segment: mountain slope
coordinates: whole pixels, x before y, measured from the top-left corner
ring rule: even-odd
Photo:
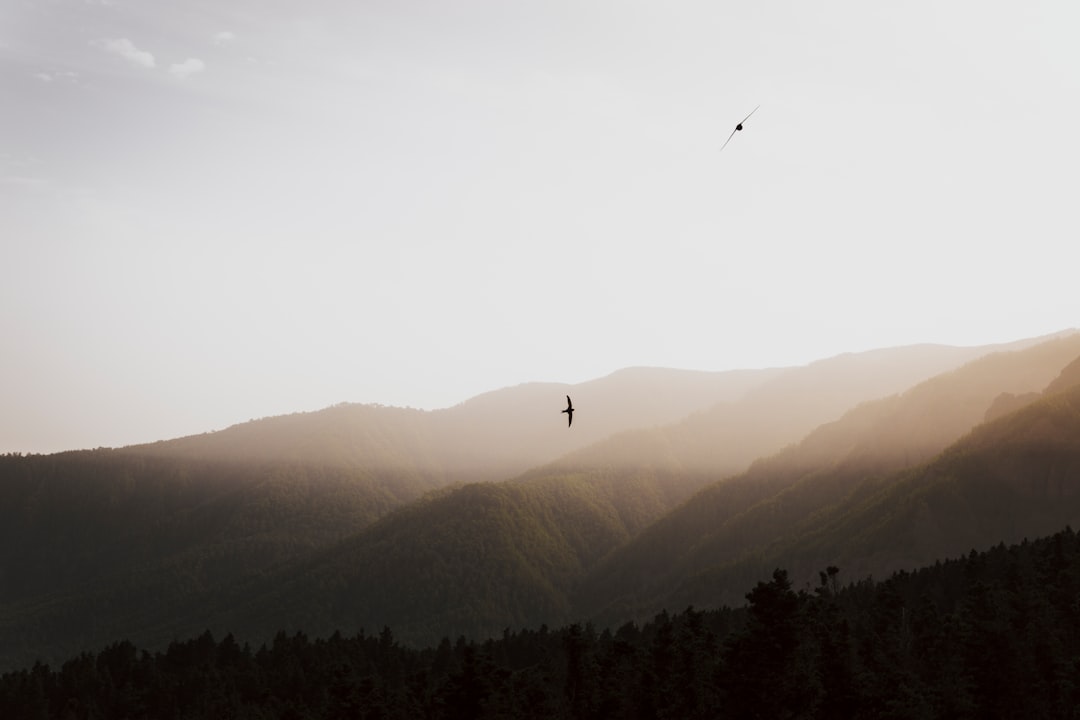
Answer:
[[[1048,395],[1022,409],[977,428],[928,465],[903,474],[896,481],[843,504],[809,532],[775,552],[805,563],[827,556],[860,574],[883,573],[1001,542],[1010,543],[1051,533],[1053,529],[1080,522],[1080,384],[1069,389]]]
[[[640,563],[640,531],[693,489],[694,476],[670,461],[664,429],[622,435],[601,444],[606,447],[628,437],[651,438],[654,442],[620,447],[633,459],[626,466],[556,475],[551,468],[526,474],[513,482],[472,486],[443,493],[398,511],[296,572],[274,578],[260,603],[240,615],[258,619],[262,631],[293,619],[294,627],[322,631],[391,625],[402,638],[415,643],[435,642],[441,634],[491,635],[505,627],[562,622],[588,611],[579,601],[601,587],[605,593],[620,587],[618,578],[603,570],[617,565],[603,558],[631,555]],[[727,525],[736,531],[698,539],[681,563],[669,555],[652,555],[658,567],[669,568],[673,588],[728,551],[722,546],[731,541],[752,548],[768,542],[789,523],[805,519],[805,508],[829,508],[865,479],[867,467],[881,474],[934,454],[979,421],[992,399],[1004,390],[1022,390],[1033,383],[1046,385],[1070,359],[1080,354],[1080,336],[1045,343],[1022,352],[993,354],[921,385],[902,395],[861,406],[839,422],[821,429],[801,446],[804,454],[778,458],[772,466],[796,472],[799,499],[791,503],[791,516],[763,516],[754,501],[746,511],[734,513]],[[699,513],[707,506],[699,495],[679,510]],[[824,467],[836,471],[823,492],[820,481]],[[638,575],[631,585],[631,593],[646,585]],[[926,413],[938,413],[934,426],[926,427]],[[322,599],[311,605],[309,589]],[[843,459],[834,467],[822,458]],[[656,524],[666,526],[675,513]]]
[[[971,549],[1043,535],[1080,520],[1080,385],[1048,394],[1025,407],[975,429],[930,462],[885,477],[859,477],[840,501],[791,525],[788,532],[746,554],[687,575],[666,597],[667,602],[680,603],[725,596],[730,585],[749,576],[760,575],[778,563],[792,569],[793,579],[808,583],[816,571],[831,564],[844,568],[849,577],[882,576],[903,567],[932,563],[936,558],[959,555]]]
[[[1080,702],[1075,677],[1080,648],[1080,614],[1075,610],[1080,578],[1080,537],[1069,528],[1051,536],[1007,547],[1003,544],[917,569],[906,569],[883,581],[839,582],[847,573],[828,567],[811,593],[794,587],[782,568],[748,590],[746,607],[662,612],[639,625],[627,622],[612,632],[577,623],[559,628],[510,629],[494,640],[450,642],[420,650],[401,645],[393,629],[327,637],[280,633],[260,648],[204,632],[152,653],[123,639],[49,667],[35,666],[0,675],[0,717],[104,717],[278,718],[283,717],[334,718],[373,715],[387,719],[486,717],[513,718],[677,718],[691,720],[768,717],[834,718],[1072,718]]]
[[[710,485],[604,561],[582,589],[578,603],[583,612],[608,617],[628,615],[643,616],[665,604],[683,580],[717,566],[728,566],[759,555],[788,536],[799,523],[811,522],[873,478],[884,477],[934,456],[981,421],[987,409],[1002,392],[1025,393],[1047,386],[1080,351],[1080,338],[1074,336],[1047,342],[1023,351],[993,354],[925,382],[899,395],[859,406],[834,423],[825,424],[800,443],[772,457],[758,461],[745,474]],[[671,602],[703,604],[738,601],[737,597],[716,598],[714,586],[705,594],[683,593]],[[757,577],[759,566],[731,578],[728,588],[742,587]]]
[[[510,478],[623,432],[686,423],[673,437],[680,445],[680,461],[689,469],[741,468],[764,453],[771,453],[862,401],[888,395],[990,352],[1028,347],[1048,338],[1033,338],[1006,344],[971,347],[920,345],[845,354],[800,367],[711,372],[632,367],[580,384],[528,383],[479,395],[451,408],[430,411],[369,405],[343,404],[322,410],[251,421],[220,431],[122,449],[129,453],[249,462],[275,460],[417,475],[434,484]],[[571,432],[560,422],[566,394],[574,395],[577,420]]]
[[[157,642],[219,622],[225,627],[269,628],[268,622],[392,623],[424,638],[439,624],[479,633],[498,631],[500,622],[532,622],[576,612],[577,589],[599,563],[702,485],[732,472],[758,448],[785,442],[816,413],[831,413],[921,373],[983,350],[934,347],[864,353],[825,360],[806,368],[709,374],[633,369],[573,389],[580,414],[569,431],[559,415],[566,387],[532,384],[493,393],[442,412],[349,405],[248,423],[224,431],[143,446],[42,456],[0,458],[0,649],[11,654],[34,652],[53,657],[82,649],[124,631]],[[428,492],[464,481],[501,478],[529,457],[552,458],[565,447],[579,450],[499,485],[438,491],[414,507],[392,513]],[[443,598],[422,616],[408,615],[410,598]],[[610,429],[667,422],[673,423],[617,433],[600,443]],[[650,562],[665,568],[671,555],[655,552]],[[437,547],[428,575],[416,574]],[[994,388],[996,393],[1027,388],[1020,383]],[[786,392],[794,398],[789,414],[782,402]],[[769,437],[756,446],[753,427]],[[769,423],[786,413],[799,421]],[[672,566],[697,571],[694,562]],[[816,452],[834,453],[825,442]]]
[[[317,632],[350,631],[391,625],[399,638],[415,644],[436,643],[443,635],[494,636],[506,628],[564,621],[571,615],[570,593],[601,557],[625,542],[685,497],[675,479],[644,471],[633,476],[592,474],[540,478],[529,481],[475,484],[433,494],[390,515],[299,568],[270,578],[239,613],[226,612],[219,620],[223,628],[239,626],[258,637],[280,626]]]
[[[742,397],[746,392],[785,372],[777,369],[706,372],[651,368],[631,368],[581,384],[530,383],[485,393],[454,407],[432,411],[345,403],[318,411],[254,420],[221,431],[126,448],[124,452],[172,457],[224,459],[243,462],[279,460],[419,475],[436,484],[504,479],[621,430],[674,422],[695,411]],[[571,433],[559,413],[569,393],[581,409]]]
[[[181,616],[206,597],[222,597],[223,590],[340,540],[432,487],[411,477],[373,476],[357,469],[274,463],[250,464],[132,456],[105,450],[46,456],[0,457],[0,666],[27,650],[49,658],[83,648],[143,623],[160,624],[164,618]]]
[[[856,405],[903,391],[933,376],[956,369],[967,362],[989,354],[1022,350],[1053,341],[1058,335],[1002,345],[963,348],[935,345],[917,345],[846,354],[820,360],[802,367],[786,369],[748,391],[740,398],[715,404],[672,423],[623,431],[527,471],[525,478],[598,469],[619,472],[643,467],[715,480],[744,471],[755,460],[797,442],[817,426],[834,420]],[[1063,343],[1075,342],[1080,349],[1080,334],[1062,333],[1060,338]]]

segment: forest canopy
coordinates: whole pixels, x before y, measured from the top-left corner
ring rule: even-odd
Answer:
[[[24,718],[495,718],[784,718],[974,718],[1067,717],[1080,703],[1080,612],[1080,537],[1070,527],[1048,538],[993,549],[877,581],[841,582],[841,569],[823,568],[816,586],[794,589],[786,571],[779,568],[746,593],[746,607],[659,613],[649,622],[599,630],[590,624],[510,631],[484,642],[445,638],[436,646],[418,650],[398,643],[391,629],[318,639],[282,632],[258,649],[207,633],[151,654],[121,640],[95,653],[84,653],[55,668],[42,664],[0,676],[0,716]]]

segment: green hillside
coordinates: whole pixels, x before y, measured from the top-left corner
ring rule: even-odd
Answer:
[[[901,394],[859,406],[837,421],[821,426],[802,441],[769,458],[757,461],[745,474],[715,482],[613,554],[587,579],[578,601],[582,609],[602,617],[643,616],[668,603],[734,602],[736,590],[760,575],[764,554],[774,545],[785,542],[798,527],[818,524],[821,516],[856,492],[865,492],[869,482],[886,482],[902,469],[929,460],[978,424],[1001,392],[1026,393],[1047,387],[1080,352],[1076,338],[1065,338],[1020,351],[992,354],[929,380]],[[715,582],[700,584],[708,590],[673,592],[688,579],[717,567],[727,568],[722,586]]]
[[[376,476],[363,470],[287,463],[237,463],[140,456],[108,449],[46,456],[0,456],[0,663],[30,648],[51,654],[145,624],[165,624],[189,611],[191,604],[233,585],[348,536],[395,508],[419,497],[433,486],[422,478],[388,475]]]
[[[552,623],[593,614],[619,619],[640,614],[672,597],[701,597],[704,605],[760,576],[748,559],[761,558],[794,532],[807,532],[856,489],[930,457],[985,416],[995,398],[1041,390],[1080,352],[1080,334],[1043,342],[1022,341],[1023,350],[995,354],[887,399],[867,403],[874,393],[981,351],[931,346],[855,354],[787,370],[705,374],[636,369],[576,387],[574,428],[567,428],[559,415],[565,387],[533,384],[506,389],[440,412],[348,405],[247,423],[219,432],[123,449],[0,458],[0,667],[27,657],[60,657],[122,634],[153,646],[208,628],[257,638],[282,626],[316,632],[392,624],[409,642],[427,642],[442,634],[488,635],[514,624]],[[759,448],[794,441],[799,426],[862,402],[842,419],[822,426],[800,443],[729,479]],[[549,457],[523,473],[501,476],[523,457]],[[551,460],[560,443],[570,443],[571,451]],[[604,428],[625,428],[587,442]],[[717,579],[737,565],[744,574]]]
[[[858,572],[885,573],[997,542],[1010,543],[1047,534],[1060,526],[1080,523],[1080,384],[1068,390],[1050,394],[1020,410],[981,426],[927,465],[910,470],[885,487],[864,489],[865,496],[848,500],[814,528],[773,553],[811,563],[826,555]]]
[[[681,486],[682,478],[642,472],[632,476],[597,473],[471,485],[434,494],[397,511],[306,564],[302,569],[271,578],[254,592],[244,592],[255,600],[215,619],[215,624],[261,636],[279,626],[319,633],[392,625],[399,638],[414,644],[434,643],[443,635],[494,636],[507,627],[563,622],[572,615],[571,593],[601,557],[623,544],[686,497],[692,489]]]
[[[557,628],[508,628],[495,640],[446,639],[423,650],[402,644],[392,629],[325,636],[279,632],[271,640],[254,646],[208,632],[175,640],[151,652],[121,638],[53,666],[39,664],[0,674],[0,718],[174,718],[187,720],[372,717],[388,719],[523,718],[677,718],[696,720],[727,718],[989,718],[1065,718],[1075,716],[1079,701],[1076,659],[1080,652],[1080,613],[1075,612],[1080,574],[1080,537],[1068,528],[1048,537],[1007,547],[1003,544],[923,568],[902,571],[885,580],[854,579],[838,567],[822,568],[812,590],[794,587],[786,571],[778,568],[749,588],[746,607],[661,612],[643,622],[603,630],[576,623]]]
[[[790,568],[795,582],[810,582],[817,568],[832,564],[848,568],[852,574],[882,576],[900,568],[932,563],[937,558],[959,554],[971,549],[1043,535],[1067,524],[1080,523],[1080,386],[1046,395],[1026,407],[977,428],[928,463],[888,475],[857,475],[818,512],[791,522],[786,533],[777,533],[771,540],[683,576],[664,598],[674,604],[726,597],[732,585],[778,563]],[[828,472],[806,483],[807,492],[838,477]],[[787,498],[780,496],[769,501],[770,510]]]
[[[389,512],[438,487],[501,476],[500,454],[508,451],[493,441],[485,454],[477,441],[486,429],[503,422],[502,433],[542,423],[551,437],[581,443],[581,437],[568,435],[559,417],[564,387],[535,384],[488,394],[456,408],[438,412],[364,405],[340,405],[323,410],[252,421],[217,432],[126,448],[0,458],[0,666],[30,651],[50,658],[124,631],[161,640],[200,626],[255,581],[354,534]],[[586,384],[600,398],[620,398],[621,424],[678,416],[716,400],[734,398],[780,371],[709,373],[642,369],[626,371]],[[523,392],[551,400],[551,413],[539,412],[542,402],[523,403]],[[523,455],[558,451],[541,443]],[[528,467],[519,457],[511,467]]]

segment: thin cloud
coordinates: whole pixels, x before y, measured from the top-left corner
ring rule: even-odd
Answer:
[[[96,43],[99,47],[132,63],[145,68],[154,68],[156,64],[154,57],[150,52],[138,49],[127,37],[117,39],[103,39]]]
[[[196,73],[204,71],[206,66],[202,60],[195,58],[189,58],[181,63],[175,63],[170,66],[169,72],[177,78],[184,79]]]
[[[224,45],[236,39],[235,34],[230,31],[224,30],[214,34],[214,43],[218,45]]]
[[[33,73],[34,77],[45,83],[51,83],[55,81],[64,81],[74,83],[78,81],[78,74],[72,71],[52,72],[42,72]]]

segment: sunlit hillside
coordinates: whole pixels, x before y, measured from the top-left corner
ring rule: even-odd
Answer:
[[[285,627],[322,633],[392,625],[402,640],[422,645],[456,633],[479,638],[503,629],[592,617],[607,623],[646,615],[664,606],[732,602],[774,562],[789,561],[794,578],[831,559],[831,538],[844,537],[844,522],[861,522],[927,462],[990,416],[1018,432],[1039,420],[1040,393],[1070,385],[1080,353],[1080,334],[981,348],[924,346],[842,356],[795,368],[717,374],[635,369],[572,388],[535,384],[498,391],[440,412],[354,405],[255,421],[215,433],[120,449],[0,458],[0,575],[0,633],[6,666],[35,657],[59,657],[123,635],[153,646],[206,629],[257,639]],[[884,540],[867,534],[842,560],[859,573],[925,560],[927,549],[954,552],[956,545],[903,542],[888,556],[869,552]],[[1069,515],[1066,503],[1058,514],[1028,517],[1040,532]],[[570,428],[559,411],[570,392],[579,410]],[[993,542],[993,522],[985,532],[968,527],[959,537]],[[821,549],[811,556],[792,555],[794,546]],[[980,444],[968,452],[979,457],[993,449]]]

